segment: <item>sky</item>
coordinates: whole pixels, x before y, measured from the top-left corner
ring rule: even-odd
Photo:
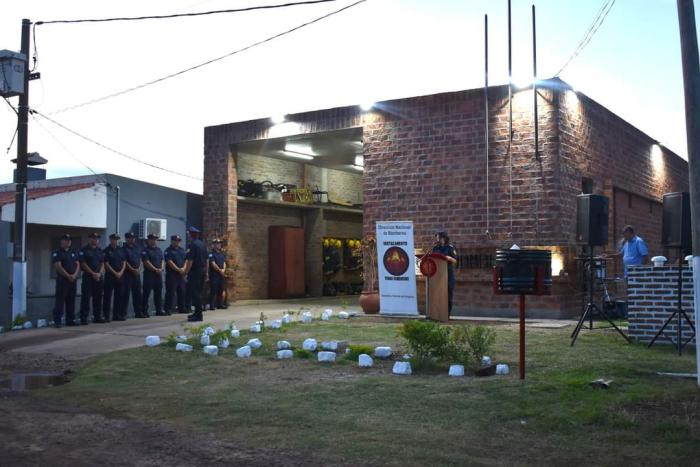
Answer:
[[[30,106],[65,126],[133,158],[191,176],[185,177],[149,167],[92,144],[39,117],[29,121],[29,148],[50,161],[46,166],[49,178],[108,172],[198,193],[202,190],[203,130],[206,126],[311,110],[478,87],[483,85],[483,17],[489,15],[489,64],[491,85],[507,83],[507,0],[369,0],[339,14],[274,41],[166,81],[98,103],[63,112],[55,111],[125,89],[225,54],[350,4],[356,0],[340,0],[330,3],[252,12],[156,21],[66,24],[47,24],[36,27],[39,79],[30,84]],[[682,74],[676,0],[617,0],[601,28],[582,52],[561,74],[561,78],[686,158],[686,146]],[[123,0],[119,2],[99,2],[92,0],[5,0],[0,21],[0,49],[20,50],[21,18],[39,21],[180,13],[280,3],[284,0]],[[604,1],[600,0],[537,0],[538,77],[552,77],[573,53]],[[531,1],[513,0],[513,75],[516,82],[532,76],[531,51]],[[17,124],[10,107],[0,102],[0,183],[11,182],[16,145],[4,154]]]

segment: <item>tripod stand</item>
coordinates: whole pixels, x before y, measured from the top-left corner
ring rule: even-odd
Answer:
[[[583,313],[571,335],[572,341],[570,346],[574,345],[586,320],[589,319],[589,329],[593,330],[593,319],[596,314],[602,317],[629,343],[629,339],[616,324],[612,321],[610,317],[604,309],[605,307],[599,308],[594,302],[594,289],[595,279],[594,256],[594,247],[590,245],[588,260],[589,273],[587,277],[588,293],[588,302]]]
[[[678,276],[677,291],[677,307],[648,345],[648,347],[651,347],[669,324],[677,315],[677,335],[675,344],[676,344],[679,356],[682,354],[683,347],[689,343],[696,335],[696,329],[683,308],[682,304],[683,284],[683,274],[682,255],[683,251],[680,247],[678,252],[679,256]],[[692,334],[684,343],[682,340],[682,318],[684,318],[692,330]],[[668,340],[672,343],[674,343],[672,338],[668,337]]]

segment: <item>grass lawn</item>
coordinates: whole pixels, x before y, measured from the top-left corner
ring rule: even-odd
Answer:
[[[527,329],[527,381],[517,380],[517,328],[510,324],[498,325],[493,360],[511,364],[510,376],[450,378],[444,373],[402,377],[391,375],[392,362],[379,362],[369,371],[341,358],[334,364],[321,364],[313,360],[275,361],[272,349],[278,339],[289,340],[298,347],[304,338],[347,340],[352,344],[391,345],[399,353],[408,349],[397,335],[398,323],[360,318],[348,321],[335,320],[291,327],[258,335],[266,345],[248,360],[236,359],[234,347],[250,337],[247,332],[217,357],[207,357],[200,352],[180,353],[164,346],[116,352],[88,361],[70,384],[42,392],[42,397],[63,398],[94,408],[144,419],[164,420],[197,430],[210,431],[253,447],[280,448],[307,451],[327,461],[405,466],[410,465],[534,464],[645,465],[696,465],[700,449],[700,391],[694,381],[656,376],[655,371],[694,372],[694,355],[691,348],[680,358],[667,346],[628,345],[610,330],[583,331],[574,349],[569,346],[570,329]],[[601,377],[614,380],[610,389],[593,389],[587,383]]]

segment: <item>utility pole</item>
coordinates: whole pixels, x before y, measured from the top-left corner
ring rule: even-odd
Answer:
[[[688,158],[690,178],[690,190],[692,229],[693,281],[695,319],[696,327],[700,322],[700,158],[700,63],[698,55],[698,44],[693,0],[677,0],[683,71]],[[696,360],[697,382],[700,387],[700,337],[696,337]]]
[[[23,18],[21,32],[21,53],[25,56],[24,77],[23,75],[24,92],[19,95],[17,140],[17,165],[15,185],[16,190],[15,203],[13,270],[13,298],[12,313],[13,321],[17,316],[26,314],[26,219],[27,183],[28,151],[28,125],[29,103],[29,86],[30,74],[29,70],[30,36],[31,21]]]

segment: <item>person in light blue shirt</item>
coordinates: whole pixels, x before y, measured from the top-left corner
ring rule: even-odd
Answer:
[[[649,260],[649,254],[647,244],[642,238],[635,234],[634,228],[629,225],[624,227],[622,234],[624,238],[618,254],[622,256],[624,268],[625,277],[627,277],[629,267],[647,264]]]

